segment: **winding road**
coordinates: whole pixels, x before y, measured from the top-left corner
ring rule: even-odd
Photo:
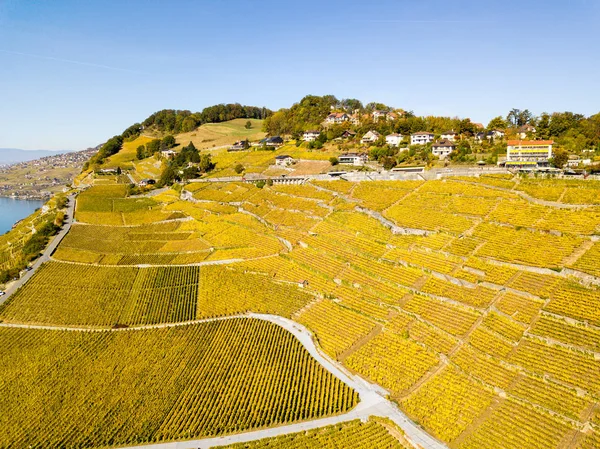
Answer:
[[[447,449],[446,445],[435,439],[409,419],[398,407],[386,398],[389,393],[381,387],[349,373],[343,366],[319,350],[315,344],[312,333],[305,327],[289,319],[274,315],[247,313],[249,314],[176,323],[171,323],[116,329],[98,329],[4,323],[0,323],[0,327],[6,327],[63,331],[108,332],[121,332],[181,326],[218,320],[233,319],[244,317],[269,321],[282,327],[292,333],[306,349],[323,367],[359,393],[360,402],[353,410],[344,414],[320,419],[219,437],[157,444],[125,446],[132,449],[203,449],[238,443],[246,442],[314,429],[358,419],[365,421],[371,416],[388,417],[405,432],[405,437],[416,446],[425,449]],[[48,261],[60,243],[69,231],[74,221],[75,195],[70,195],[65,222],[60,232],[55,236],[39,258],[34,263],[31,271],[27,272],[6,290],[6,295],[0,298],[0,305],[6,301],[23,285],[30,279],[41,265]]]
[[[69,231],[74,221],[75,199],[75,195],[71,195],[67,197],[69,201],[65,218],[62,228],[57,235],[55,235],[40,257],[33,264],[30,271],[26,271],[25,274],[11,284],[5,291],[6,294],[0,298],[0,305],[7,301],[16,291],[30,279],[42,264],[50,260],[50,257],[63,239]]]
[[[388,417],[405,432],[405,437],[416,446],[426,449],[447,449],[447,446],[432,437],[414,423],[390,401],[386,397],[389,393],[380,386],[368,382],[358,376],[352,375],[340,364],[322,352],[315,344],[312,333],[305,327],[294,321],[280,316],[264,314],[248,313],[249,314],[199,320],[115,329],[106,328],[99,329],[0,323],[0,327],[39,329],[60,331],[109,332],[126,332],[182,326],[222,320],[245,318],[259,319],[271,322],[282,327],[294,335],[310,354],[328,371],[359,393],[360,401],[355,408],[345,414],[287,425],[219,437],[164,443],[130,446],[124,446],[133,449],[205,449],[220,446],[251,441],[304,431],[358,419],[365,421],[371,416]]]

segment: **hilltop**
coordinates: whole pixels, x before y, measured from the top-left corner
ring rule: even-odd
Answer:
[[[543,113],[537,117],[527,110],[512,109],[505,117],[495,117],[486,125],[472,122],[469,118],[424,116],[416,116],[412,111],[375,102],[364,105],[357,99],[338,99],[332,95],[320,96],[308,95],[290,107],[274,112],[267,109],[236,104],[211,106],[198,113],[174,110],[160,111],[126,129],[123,133],[108,140],[99,152],[85,167],[87,173],[121,169],[136,183],[150,179],[161,185],[199,177],[263,177],[320,175],[330,171],[353,172],[386,172],[418,169],[422,170],[451,168],[466,169],[485,166],[500,167],[501,172],[530,171],[556,173],[563,168],[578,169],[579,173],[600,171],[600,113],[588,117],[570,112]],[[276,157],[286,159],[286,163],[276,163]]]

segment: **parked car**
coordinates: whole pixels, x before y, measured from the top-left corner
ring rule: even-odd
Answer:
[[[5,295],[6,293],[4,291],[0,291],[0,297]]]

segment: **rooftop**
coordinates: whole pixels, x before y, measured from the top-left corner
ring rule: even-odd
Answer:
[[[550,140],[508,140],[507,144],[510,146],[536,145],[545,146],[554,144],[554,141]]]

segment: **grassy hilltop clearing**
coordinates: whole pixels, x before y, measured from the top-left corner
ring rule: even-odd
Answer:
[[[599,265],[600,183],[589,180],[525,179],[505,175],[426,181],[384,181],[378,182],[314,181],[303,184],[258,187],[250,183],[192,183],[182,187],[194,200],[181,200],[181,192],[170,189],[152,197],[130,197],[122,176],[97,176],[99,183],[78,196],[75,224],[50,260],[0,310],[3,325],[29,324],[100,329],[184,322],[251,312],[288,316],[312,330],[320,347],[349,370],[384,387],[403,411],[451,448],[595,448],[600,440],[600,274]],[[195,356],[186,349],[185,340],[213,325],[195,324],[180,328],[88,333],[0,328],[1,339],[11,344],[0,345],[5,407],[15,411],[3,417],[1,441],[69,441],[69,448],[84,440],[98,446],[227,433],[346,410],[354,404],[352,395],[329,381],[331,392],[321,390],[310,400],[333,401],[338,408],[315,408],[307,399],[286,397],[285,414],[248,422],[265,390],[232,390],[222,394],[248,402],[238,421],[216,424],[230,413],[199,414],[208,399],[181,386],[183,379],[206,375],[189,371],[192,366],[179,360]],[[10,403],[34,382],[14,372],[16,358],[26,356],[30,374],[46,370],[58,356],[72,361],[52,369],[34,391],[51,391],[56,411],[52,422],[32,404]],[[150,395],[145,399],[130,395],[118,410],[112,408],[120,396],[99,393],[85,400],[88,384],[104,380],[85,360],[93,354],[107,370],[126,370],[114,385],[136,384]],[[269,379],[302,379],[310,389],[319,381],[298,372],[289,354],[271,354],[282,366]],[[388,441],[385,431],[373,424],[356,428],[348,424],[335,437]],[[235,360],[210,355],[221,364],[236,363],[227,370],[247,369],[245,350],[261,351],[263,338],[234,351]],[[161,350],[165,368],[181,367],[167,383],[168,371],[155,376],[141,359],[150,360]],[[89,438],[79,432],[88,401],[97,403]],[[367,213],[377,212],[400,228],[423,231],[421,236],[396,233]],[[57,433],[63,419],[75,426],[69,433]],[[329,431],[305,435],[307,446]],[[272,402],[283,398],[285,387],[275,387]],[[270,331],[273,339],[288,338],[285,333]],[[233,382],[218,383],[219,388],[237,388]],[[162,349],[141,341],[162,341]],[[110,418],[101,419],[102,410],[112,410]],[[230,345],[239,344],[231,337],[220,337]],[[175,345],[166,344],[172,338],[183,339]],[[239,325],[225,320],[221,328]],[[186,418],[195,425],[180,427]]]
[[[190,132],[178,134],[176,140],[180,145],[185,145],[191,142],[200,150],[231,145],[237,140],[243,140],[248,139],[252,141],[256,141],[265,138],[266,134],[263,130],[263,125],[264,121],[259,119],[235,119],[221,123],[207,123]],[[246,128],[247,122],[250,122],[250,127]]]

